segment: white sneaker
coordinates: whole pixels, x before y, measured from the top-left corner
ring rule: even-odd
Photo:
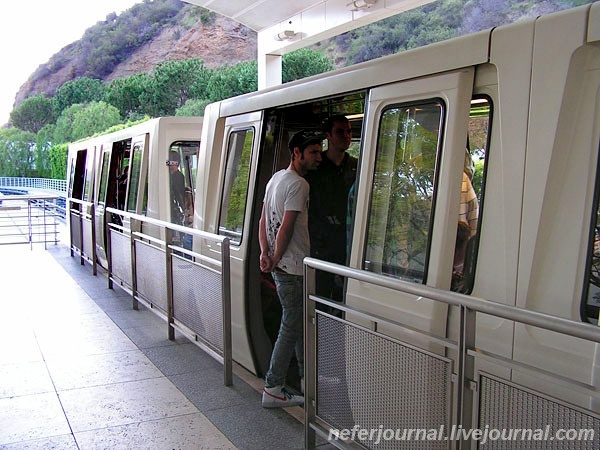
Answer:
[[[262,407],[267,408],[287,407],[296,406],[300,406],[304,404],[304,397],[300,395],[291,394],[284,386],[276,386],[271,388],[265,387],[262,396]]]

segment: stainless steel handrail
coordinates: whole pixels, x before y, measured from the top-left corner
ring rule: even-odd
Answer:
[[[449,348],[456,348],[456,360],[455,407],[453,415],[463,428],[469,428],[473,422],[474,414],[473,405],[474,359],[480,355],[475,345],[476,313],[481,313],[540,328],[600,344],[600,329],[590,324],[586,324],[547,314],[447,291],[424,285],[412,283],[312,258],[304,258],[305,290],[305,423],[305,448],[315,448],[315,434],[328,438],[316,410],[316,367],[317,363],[316,304],[324,304],[345,312],[355,314],[373,322],[395,326],[413,332],[420,333]],[[442,336],[430,336],[428,332],[420,331],[386,317],[378,316],[362,309],[329,301],[320,297],[315,294],[315,274],[317,270],[332,273],[343,277],[413,295],[419,300],[422,298],[444,303],[459,308],[459,330],[456,344]],[[590,395],[596,398],[600,396],[596,387],[582,383],[531,366],[525,363],[511,360],[509,367],[518,370],[533,371],[544,377],[550,376],[556,381],[582,388]],[[452,443],[453,448],[462,449],[470,448],[470,443],[466,438]],[[484,352],[484,358],[495,360],[500,364],[505,363],[503,357]],[[347,441],[342,447],[353,447],[356,443]],[[343,323],[357,325],[340,319]]]
[[[2,242],[2,244],[29,244],[32,249],[34,243],[43,243],[46,249],[48,243],[58,244],[58,224],[57,220],[60,216],[56,213],[57,209],[56,200],[61,197],[54,195],[37,194],[39,195],[6,195],[2,196],[2,206],[0,206],[0,210],[14,212],[23,209],[19,206],[7,206],[6,203],[17,202],[26,202],[27,215],[19,215],[16,213],[10,213],[11,220],[27,219],[27,223],[16,223],[2,226],[2,228],[16,228],[19,232],[3,235],[6,236],[18,236],[26,238],[16,241]],[[43,236],[43,240],[37,240],[36,236]],[[50,240],[48,236],[54,236]],[[27,231],[20,231],[24,228]]]
[[[176,252],[196,257],[198,261],[207,261],[207,256],[172,245],[170,238],[174,232],[185,233],[217,244],[220,248],[220,260],[214,259],[215,264],[221,269],[222,326],[223,330],[222,335],[223,345],[222,356],[209,344],[192,338],[185,333],[187,337],[216,359],[223,363],[224,369],[224,383],[227,387],[233,383],[232,372],[231,306],[230,267],[230,240],[226,237],[152,218],[138,214],[107,207],[105,213],[119,215],[129,223],[129,234],[132,244],[132,250],[135,239],[148,241],[161,246],[165,254],[165,265],[167,277],[167,320],[169,327],[169,337],[174,339],[173,330],[176,325],[173,316],[173,282],[171,278],[172,264],[172,255]],[[148,235],[140,231],[143,224],[154,226],[164,230],[165,239],[159,239],[154,236]],[[132,263],[132,280],[135,285],[136,273],[135,252],[131,251]],[[109,280],[111,276],[111,255],[108,251],[109,269]],[[136,293],[136,288],[134,284],[132,292],[135,299]]]

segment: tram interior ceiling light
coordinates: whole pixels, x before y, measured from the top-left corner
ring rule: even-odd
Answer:
[[[295,35],[296,37],[296,32],[292,30],[285,30],[275,35],[275,39],[279,41],[290,40],[294,39]]]
[[[352,10],[350,11],[355,11],[367,9],[374,5],[377,1],[378,0],[354,0],[352,1],[346,5],[348,9]]]

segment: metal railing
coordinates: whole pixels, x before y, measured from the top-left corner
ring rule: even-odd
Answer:
[[[55,210],[61,218],[65,218],[66,212],[66,197],[67,181],[62,179],[33,178],[17,177],[0,177],[0,192],[9,195],[39,195],[47,193],[56,196],[55,205]],[[42,192],[34,192],[36,191],[44,191]]]
[[[58,179],[36,178],[14,177],[0,177],[0,188],[5,187],[9,187],[30,188],[54,191],[62,193],[66,193],[66,180]]]
[[[134,309],[138,309],[139,301],[167,322],[169,339],[174,339],[175,328],[224,366],[224,385],[232,385],[231,298],[230,290],[229,239],[224,237],[107,207],[104,213],[106,231],[106,252],[109,287],[116,283],[132,295]],[[72,205],[70,211],[71,239],[71,253],[80,253],[82,263],[87,260],[92,263],[95,271],[98,246],[93,203],[69,199]],[[195,241],[206,251],[199,253],[192,251],[187,244],[188,239]]]
[[[33,244],[42,243],[46,249],[48,243],[58,244],[59,224],[60,215],[57,203],[59,197],[50,195],[5,195],[0,198],[0,245],[15,244],[29,244],[33,249]]]
[[[310,258],[305,258],[305,448],[314,448],[317,434],[339,448],[414,449],[479,449],[480,441],[460,433],[454,438],[449,434],[451,429],[477,430],[492,429],[551,430],[591,429],[591,439],[574,441],[547,440],[487,441],[485,449],[597,449],[600,441],[600,417],[597,407],[592,410],[535,389],[517,380],[530,379],[537,388],[543,380],[568,392],[567,396],[580,395],[586,398],[585,404],[598,404],[600,397],[598,386],[585,383],[504,355],[493,354],[477,346],[475,338],[478,315],[496,317],[511,321],[515,327],[525,325],[557,333],[588,343],[600,343],[600,329],[591,325],[403,281]],[[415,296],[415,300],[441,302],[457,309],[457,339],[436,335],[357,308],[330,301],[316,295],[315,274],[317,270],[331,273],[369,285],[382,287]],[[389,435],[389,430],[429,432],[428,439],[404,439]],[[489,362],[511,374],[504,377],[486,372],[482,367]],[[403,330],[405,338],[398,339],[377,331],[391,328]],[[344,319],[326,312],[328,307],[341,311]],[[445,431],[445,435],[431,436],[432,430]],[[432,343],[444,350],[431,351]]]

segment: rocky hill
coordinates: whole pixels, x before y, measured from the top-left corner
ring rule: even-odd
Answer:
[[[113,14],[87,30],[82,39],[67,46],[38,68],[29,78],[16,95],[15,108],[30,96],[42,93],[52,97],[57,88],[66,82],[82,76],[109,81],[142,72],[149,72],[162,61],[200,58],[209,69],[255,59],[257,52],[257,37],[255,32],[238,23],[200,7],[177,0],[145,0],[117,16]],[[512,22],[525,17],[533,17],[596,0],[535,0],[525,3],[515,0],[472,0],[463,2],[452,0],[439,0],[370,25],[343,34],[313,46],[339,67],[406,50],[453,37]]]
[[[180,2],[181,10],[171,22],[165,25],[149,40],[131,50],[123,60],[102,76],[95,74],[91,77],[109,81],[141,72],[149,72],[162,61],[201,58],[207,67],[213,68],[226,64],[231,64],[256,59],[257,47],[256,33],[243,25],[224,17],[212,13],[211,20],[202,20],[198,11],[202,8]],[[89,44],[83,39],[64,48],[36,70],[23,85],[18,92],[15,99],[15,107],[31,96],[42,93],[52,97],[57,88],[66,82],[80,76],[90,77],[87,58],[82,57]],[[148,7],[153,3],[142,3],[135,7]],[[103,27],[102,22],[93,27]]]

